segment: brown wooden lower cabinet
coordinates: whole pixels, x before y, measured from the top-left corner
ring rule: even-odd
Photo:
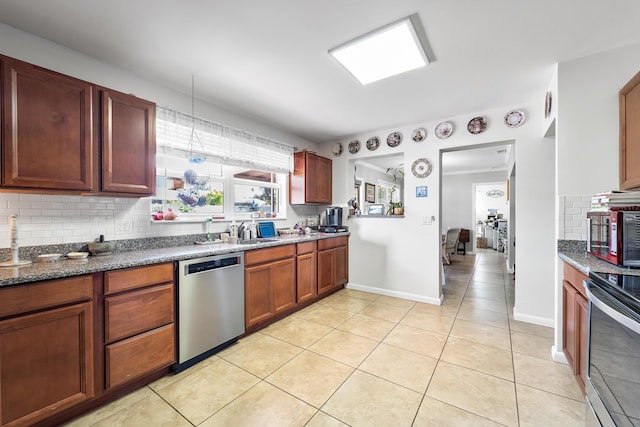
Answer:
[[[129,338],[110,345],[106,346],[106,389],[121,385],[159,368],[165,367],[175,362],[175,332],[174,323]]]
[[[245,253],[245,327],[249,328],[266,321],[275,315],[294,307],[296,303],[296,270],[295,245],[288,245],[279,247],[254,250]]]
[[[348,237],[338,237],[333,239],[320,240],[318,243],[318,294],[322,294],[328,292],[336,287],[344,285],[348,282]]]
[[[586,348],[588,313],[588,304],[584,289],[582,285],[583,280],[588,280],[588,277],[567,263],[564,263],[563,296],[563,351],[581,389],[584,395],[585,390],[586,370]]]
[[[76,278],[55,280],[22,286],[15,286],[0,291],[0,300],[3,306],[22,306],[25,313],[42,303],[30,299],[34,293],[39,294],[41,300],[48,301],[52,308],[46,309],[39,307],[37,312],[21,315],[17,312],[0,322],[0,426],[16,426],[31,425],[87,401],[95,395],[94,378],[94,336],[93,283],[90,275]]]
[[[162,264],[104,272],[104,315],[104,358],[105,372],[104,389],[109,390],[135,380],[157,370],[172,365],[176,360],[175,331],[175,292],[173,262]]]
[[[315,242],[306,242],[297,244],[297,292],[297,301],[298,303],[312,299],[317,296],[318,292],[317,281],[317,243]]]

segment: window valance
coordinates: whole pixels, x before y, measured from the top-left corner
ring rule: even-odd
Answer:
[[[187,156],[204,155],[207,160],[279,173],[287,173],[291,168],[291,157],[294,149],[286,144],[266,138],[238,129],[226,126],[163,107],[158,106],[156,113],[156,137],[157,145],[182,152]]]

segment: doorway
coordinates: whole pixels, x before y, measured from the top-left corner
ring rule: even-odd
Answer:
[[[515,141],[503,141],[491,143],[471,145],[440,150],[440,206],[441,232],[445,234],[448,228],[464,228],[470,230],[471,242],[467,243],[467,252],[476,253],[476,227],[478,219],[476,219],[476,192],[478,184],[500,184],[501,187],[487,189],[484,193],[491,192],[495,197],[501,190],[506,203],[494,209],[502,211],[503,220],[506,215],[509,219],[515,211]],[[507,241],[504,248],[508,258],[513,244],[515,227],[508,220],[507,225]],[[511,177],[513,173],[513,186]]]

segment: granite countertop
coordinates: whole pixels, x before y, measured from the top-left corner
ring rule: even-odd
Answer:
[[[580,252],[576,252],[572,251],[559,249],[559,257],[564,261],[576,268],[587,276],[590,271],[605,273],[622,274],[640,276],[640,269],[629,268],[625,267],[620,267],[607,262],[588,254],[584,251]]]
[[[348,231],[339,233],[317,233],[292,237],[276,237],[250,244],[237,244],[219,243],[203,245],[193,244],[170,247],[148,248],[119,252],[103,256],[90,256],[85,259],[71,259],[63,258],[55,262],[34,262],[29,266],[0,268],[0,287],[44,280],[68,277],[111,270],[184,260],[227,253],[240,252],[256,249],[351,235]]]

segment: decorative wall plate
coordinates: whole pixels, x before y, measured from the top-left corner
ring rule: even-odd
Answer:
[[[352,140],[348,145],[348,149],[351,154],[355,154],[356,153],[360,150],[361,146],[360,142],[357,140]]]
[[[509,127],[514,128],[519,126],[524,122],[525,118],[524,112],[518,110],[514,110],[507,113],[504,118],[505,124]]]
[[[397,147],[402,141],[402,134],[399,132],[393,132],[388,135],[387,140],[387,145],[391,147]]]
[[[477,134],[481,133],[485,131],[487,127],[487,122],[485,118],[481,116],[479,116],[470,120],[467,127],[468,131],[472,134]]]
[[[419,129],[415,129],[412,133],[412,139],[413,141],[418,143],[423,141],[426,137],[427,133],[425,128],[417,128]]]
[[[425,158],[421,158],[414,161],[411,167],[412,172],[415,177],[420,178],[424,178],[430,175],[432,171],[432,165],[428,159]]]
[[[367,149],[371,151],[375,151],[380,145],[380,141],[378,137],[377,136],[373,136],[367,140],[366,145]]]
[[[453,132],[453,126],[451,122],[441,122],[436,126],[435,130],[435,134],[438,138],[443,139],[445,139],[449,137]]]
[[[343,147],[342,143],[337,143],[333,145],[332,151],[335,156],[339,156],[341,155],[343,151]]]

